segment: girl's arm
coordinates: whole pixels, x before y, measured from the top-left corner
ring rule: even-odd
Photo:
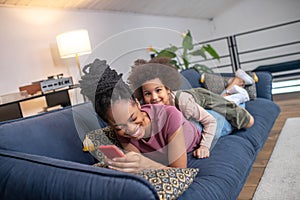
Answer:
[[[207,147],[209,149],[211,145],[212,141],[214,137],[217,125],[217,122],[215,118],[205,110],[205,109],[195,102],[195,100],[191,94],[182,91],[179,97],[179,108],[187,120],[193,119],[197,121],[203,126],[202,135],[202,139],[200,145],[203,146]]]

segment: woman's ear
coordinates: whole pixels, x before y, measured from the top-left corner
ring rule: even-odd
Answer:
[[[135,100],[138,108],[141,109],[141,106],[139,101],[136,97]]]

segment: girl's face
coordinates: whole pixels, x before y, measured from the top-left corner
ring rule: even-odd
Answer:
[[[170,97],[170,93],[171,93],[170,89],[166,88],[163,84],[159,78],[155,78],[146,82],[142,85],[142,87],[144,102],[147,104],[154,104],[171,105]]]
[[[140,111],[140,106],[138,102],[131,101],[125,100],[120,100],[118,101],[117,101],[111,105],[111,109],[108,110],[107,117],[108,122],[114,129],[117,134],[123,137],[132,138],[138,140],[142,138],[144,138],[149,137],[150,131],[149,132],[150,119],[147,114],[148,113]]]

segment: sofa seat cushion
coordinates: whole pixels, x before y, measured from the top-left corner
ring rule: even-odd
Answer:
[[[88,165],[62,160],[47,157],[43,156],[26,154],[21,152],[13,152],[0,149],[0,199],[41,199],[45,200],[62,199],[86,199],[93,200],[108,199],[121,200],[125,199],[144,200],[154,200],[159,198],[154,187],[142,177],[132,174],[109,169],[95,167]]]
[[[257,99],[249,101],[246,104],[246,108],[249,112],[254,118],[254,125],[250,128],[233,132],[232,134],[235,134],[244,138],[251,142],[256,152],[258,152],[263,146],[280,112],[280,110],[279,106],[272,101],[265,99],[261,98],[257,98]]]
[[[193,200],[197,199],[210,200],[225,199],[232,199],[233,196],[236,199],[240,190],[247,178],[256,154],[250,142],[238,136],[231,135],[220,138],[211,153],[210,157],[206,159],[195,159],[191,153],[188,156],[188,167],[193,168],[198,168],[199,172],[190,187],[181,195],[179,199],[188,199]]]

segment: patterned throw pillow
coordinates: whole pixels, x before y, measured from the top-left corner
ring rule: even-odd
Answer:
[[[230,79],[235,76],[234,75],[234,74],[227,76],[222,76],[217,74],[211,73],[203,73],[200,81],[203,84],[204,88],[205,88],[217,94],[221,94],[225,89],[228,84],[229,79]],[[253,85],[245,86],[245,88],[249,95],[250,100],[252,100],[256,98],[257,96],[256,90],[256,86],[254,83]],[[254,78],[254,80],[257,80],[256,75],[253,71],[252,73],[246,72]]]
[[[102,152],[98,149],[98,146],[103,145],[109,145],[113,144],[120,148],[122,150],[121,144],[120,143],[117,139],[115,134],[112,128],[108,126],[108,127],[103,128],[92,131],[87,134],[87,136],[92,142],[95,148],[92,152],[91,150],[90,153],[100,162],[93,165],[96,166],[101,167],[105,167],[104,156]]]
[[[170,168],[168,169],[151,169],[143,170],[137,174],[141,176],[148,180],[155,188],[161,200],[170,200],[177,199],[190,185],[193,181],[197,174],[199,170],[194,168]]]

